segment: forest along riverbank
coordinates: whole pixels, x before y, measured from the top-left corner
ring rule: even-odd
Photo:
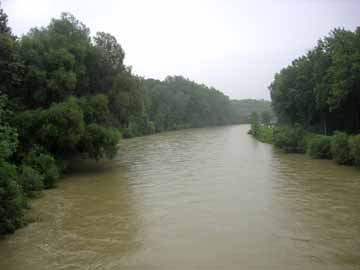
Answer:
[[[249,131],[247,132],[255,138],[262,142],[274,144],[277,147],[287,153],[307,153],[311,158],[318,159],[322,159],[335,160],[336,163],[340,165],[348,165],[360,167],[360,134],[354,135],[350,135],[344,132],[336,131],[330,136],[313,133],[307,131],[301,126],[297,124],[292,126],[288,125],[267,125],[253,122]]]
[[[113,161],[94,163],[77,163],[74,172],[61,181],[56,189],[46,191],[44,197],[35,201],[39,221],[2,238],[0,242],[0,270],[57,269],[238,269],[239,265],[246,269],[356,269],[360,264],[358,253],[360,233],[359,217],[360,193],[359,171],[351,167],[338,166],[330,161],[309,159],[306,155],[285,154],[268,144],[260,143],[247,134],[250,125],[181,130],[121,141],[121,150]]]

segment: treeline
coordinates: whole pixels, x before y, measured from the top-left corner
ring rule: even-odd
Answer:
[[[291,65],[283,69],[276,76],[270,87],[273,108],[279,123],[275,126],[261,125],[257,119],[253,118],[252,127],[250,133],[261,140],[272,143],[286,152],[307,153],[313,158],[328,159],[333,159],[339,164],[360,166],[360,135],[358,135],[360,127],[360,26],[354,32],[341,29],[335,29],[326,37],[318,41],[317,46],[305,55],[293,61]]]
[[[247,99],[244,99],[240,100],[231,100],[231,104],[233,117],[235,122],[238,123],[251,123],[251,120],[254,115],[254,113],[258,115],[255,117],[261,117],[262,119],[262,115],[266,115],[265,117],[269,116],[270,117],[270,121],[274,121],[275,117],[271,106],[271,102],[266,100]]]
[[[224,125],[233,123],[234,119],[229,98],[216,89],[195,83],[180,76],[168,76],[164,81],[149,79],[139,79],[141,92],[144,98],[144,109],[142,114],[137,116],[131,116],[129,119],[129,125],[124,131],[124,136],[129,137],[136,136],[169,130],[217,125]]]
[[[94,159],[111,158],[116,154],[120,136],[129,137],[182,128],[229,124],[234,121],[229,98],[217,90],[200,85],[181,77],[169,77],[162,81],[141,78],[133,75],[130,68],[124,65],[125,52],[112,34],[100,32],[92,37],[89,29],[70,14],[65,13],[58,19],[52,19],[48,27],[34,28],[20,38],[15,37],[9,28],[7,15],[0,8],[0,234],[12,232],[24,224],[24,208],[28,207],[27,198],[38,196],[43,188],[52,188],[58,179],[66,169],[67,160],[77,156]]]
[[[360,126],[360,26],[354,32],[341,29],[336,29],[331,32],[330,35],[318,41],[317,46],[311,50],[305,55],[293,61],[292,64],[285,68],[275,75],[275,78],[270,87],[273,108],[278,118],[281,123],[290,124],[298,123],[307,130],[327,134],[331,134],[336,130],[346,131],[351,133],[355,133],[359,132]]]

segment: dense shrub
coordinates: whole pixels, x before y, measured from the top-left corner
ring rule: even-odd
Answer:
[[[83,112],[77,101],[77,99],[72,97],[65,102],[54,104],[49,108],[42,111],[41,118],[42,123],[41,127],[37,132],[40,144],[44,145],[49,152],[68,152],[75,151],[76,147],[79,142],[84,131],[84,117]]]
[[[324,136],[318,135],[309,139],[307,143],[307,151],[310,156],[310,157],[314,158],[323,159],[330,159],[332,158],[331,151],[331,137],[327,136]]]
[[[144,116],[138,117],[131,116],[130,119],[128,127],[125,129],[123,134],[124,138],[129,138],[144,135],[152,134],[156,132],[156,128],[154,122],[150,121],[149,121],[148,117]],[[175,130],[175,127],[171,128]]]
[[[349,141],[349,137],[346,133],[342,132],[336,131],[332,137],[331,144],[331,152],[332,156],[337,163],[343,165],[351,165],[353,161],[350,151]]]
[[[355,165],[359,167],[360,167],[360,135],[355,135],[357,136],[353,136],[350,140],[350,150],[351,156]]]
[[[20,185],[16,181],[17,177],[17,173],[16,166],[10,164],[4,161],[0,161],[0,234],[11,233],[22,225],[24,220],[23,210],[24,204],[24,198],[21,189]]]
[[[305,135],[306,135],[305,131],[301,126],[296,124],[297,125],[291,126],[281,126],[274,128],[273,135],[273,137],[274,145],[282,149],[286,152],[291,153],[304,153],[305,151]]]
[[[35,197],[44,187],[44,177],[36,170],[29,166],[25,165],[22,165],[19,171],[18,181],[22,187],[24,194],[29,197]]]
[[[55,181],[59,178],[60,174],[58,167],[57,167],[55,159],[50,155],[46,153],[44,153],[38,150],[33,150],[25,157],[24,164],[29,166],[33,168],[38,171],[43,178],[44,187],[47,188],[51,188],[55,186]]]
[[[117,145],[120,139],[120,133],[116,129],[112,128],[108,128],[101,126],[97,124],[91,124],[86,126],[85,133],[82,139],[81,146],[81,151],[88,154],[89,157],[97,160],[101,158],[113,158],[118,150],[118,146]]]

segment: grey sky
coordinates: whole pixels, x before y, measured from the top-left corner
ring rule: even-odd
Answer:
[[[70,12],[89,27],[93,34],[100,30],[115,35],[126,52],[126,64],[133,66],[134,73],[150,78],[162,79],[167,75],[182,75],[190,79],[216,88],[233,98],[262,98],[269,99],[268,87],[275,73],[314,46],[319,38],[324,36],[335,27],[342,27],[353,30],[360,25],[360,0],[265,0],[261,1],[211,0],[203,1],[189,0],[42,0],[3,0],[3,7],[9,16],[10,24],[15,34],[20,35],[26,33],[31,27],[47,25],[52,17],[58,17],[62,11]]]

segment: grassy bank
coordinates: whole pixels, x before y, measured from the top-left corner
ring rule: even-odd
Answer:
[[[253,135],[256,139],[262,142],[267,143],[272,143],[273,141],[273,127],[271,126],[259,125],[255,132],[252,128],[249,132],[249,134]]]

